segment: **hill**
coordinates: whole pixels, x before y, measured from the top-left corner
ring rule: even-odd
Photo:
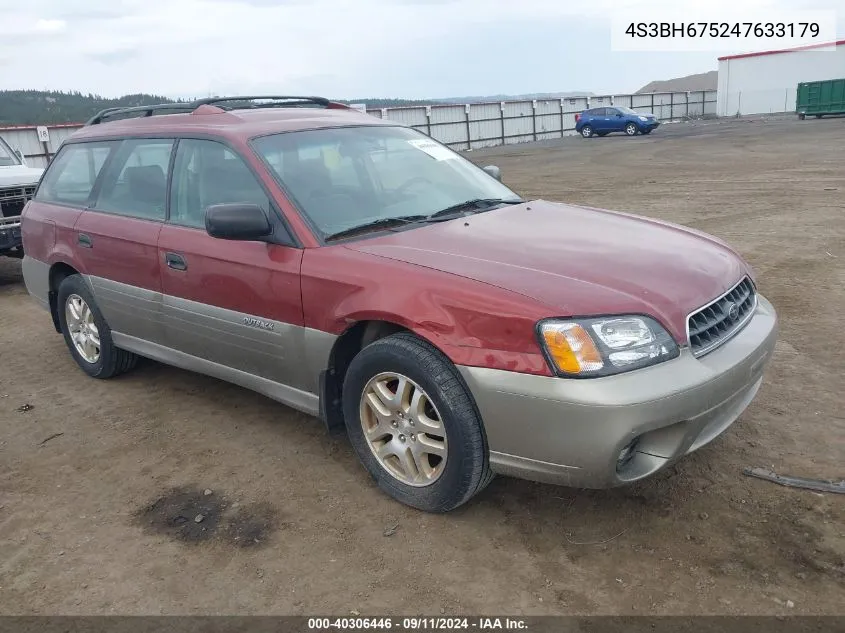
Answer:
[[[161,96],[141,93],[112,98],[78,92],[69,92],[30,90],[0,90],[0,126],[73,123],[82,123],[101,110],[113,107],[126,107],[186,101],[176,100]],[[591,96],[592,93],[578,92],[562,92],[558,93],[540,93],[520,95],[497,95],[416,100],[397,98],[382,98],[338,99],[345,103],[364,103],[370,108],[378,108],[463,103],[504,101],[522,99],[562,98],[573,96]]]
[[[524,100],[543,99],[552,99],[576,97],[589,96],[595,96],[594,93],[585,91],[570,91],[566,92],[540,93],[512,94],[502,94],[482,96],[451,97],[439,99],[441,103],[457,103],[461,104],[466,103],[494,102]]]
[[[139,93],[115,98],[106,98],[98,95],[75,92],[44,91],[36,90],[8,90],[0,92],[0,125],[15,125],[77,123],[82,123],[101,110],[112,107],[126,107],[190,101],[190,99],[175,100],[163,96]],[[431,100],[413,100],[397,98],[366,98],[362,99],[339,100],[346,103],[364,103],[373,108],[437,104],[443,101]]]
[[[176,102],[165,97],[155,95],[141,94],[126,95],[118,98],[105,98],[98,95],[68,92],[29,90],[0,91],[0,125],[52,124],[63,123],[79,123],[85,121],[102,109],[113,107],[125,107]]]
[[[637,91],[637,94],[649,93],[670,92],[700,91],[707,90],[716,90],[718,83],[718,71],[709,71],[711,72],[689,75],[684,77],[658,81],[653,81]]]

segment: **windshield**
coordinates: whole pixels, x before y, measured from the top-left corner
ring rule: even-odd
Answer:
[[[621,106],[616,106],[618,110],[625,114],[635,114],[633,115],[639,114],[639,113],[632,109],[627,107]]]
[[[0,167],[5,166],[15,166],[21,164],[17,156],[1,137],[0,140]]]
[[[380,126],[361,126],[275,134],[253,140],[253,146],[271,168],[282,185],[324,237],[359,226],[388,219],[426,216],[473,199],[519,201],[519,196],[468,160],[419,132],[408,128]]]

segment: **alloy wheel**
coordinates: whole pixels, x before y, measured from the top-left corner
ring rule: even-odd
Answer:
[[[67,299],[65,306],[65,316],[67,325],[75,350],[87,363],[94,364],[100,359],[100,336],[91,309],[83,298],[76,294],[70,294]]]
[[[371,378],[364,387],[360,403],[360,418],[365,439],[370,449],[383,469],[404,484],[419,487],[431,485],[442,475],[447,459],[447,439],[444,424],[433,402],[421,386],[406,376],[390,372],[383,372]]]

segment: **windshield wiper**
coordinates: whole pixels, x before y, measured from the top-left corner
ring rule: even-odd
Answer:
[[[504,204],[519,204],[526,201],[520,199],[479,198],[469,200],[450,206],[428,215],[415,215],[381,218],[327,235],[323,240],[328,241],[346,238],[360,233],[395,228],[393,227],[416,223],[437,222],[453,218],[447,217],[463,211],[470,210],[477,212],[486,211]]]
[[[423,215],[412,215],[408,216],[402,216],[381,218],[359,225],[330,234],[323,239],[326,241],[340,239],[360,233],[392,228],[398,226],[420,222],[424,222],[429,219],[429,216]]]
[[[429,215],[426,219],[430,221],[445,217],[463,211],[472,211],[479,212],[489,210],[503,204],[519,204],[526,201],[519,199],[514,200],[495,198],[479,198],[472,199],[447,207]]]

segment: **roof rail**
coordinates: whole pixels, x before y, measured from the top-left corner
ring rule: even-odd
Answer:
[[[100,124],[113,117],[126,114],[135,114],[142,117],[152,116],[156,114],[186,113],[192,112],[202,105],[210,105],[226,110],[289,107],[317,106],[332,109],[350,109],[347,105],[318,96],[260,95],[252,96],[211,97],[194,100],[193,102],[160,104],[145,106],[123,107],[115,107],[104,109],[86,122],[85,126]],[[246,103],[260,101],[265,103]]]
[[[162,111],[169,113],[182,112],[190,112],[194,110],[196,106],[192,103],[167,103],[144,106],[124,107],[113,107],[102,110],[86,122],[85,126],[100,124],[109,118],[119,115],[137,113],[144,117],[153,115],[157,112]]]
[[[266,95],[252,96],[211,97],[196,100],[193,104],[197,107],[201,105],[214,105],[226,109],[225,102],[269,101],[274,103],[257,104],[241,106],[230,108],[232,109],[274,107],[288,107],[304,105],[316,105],[324,107],[328,107],[332,102],[326,98],[317,96]]]

